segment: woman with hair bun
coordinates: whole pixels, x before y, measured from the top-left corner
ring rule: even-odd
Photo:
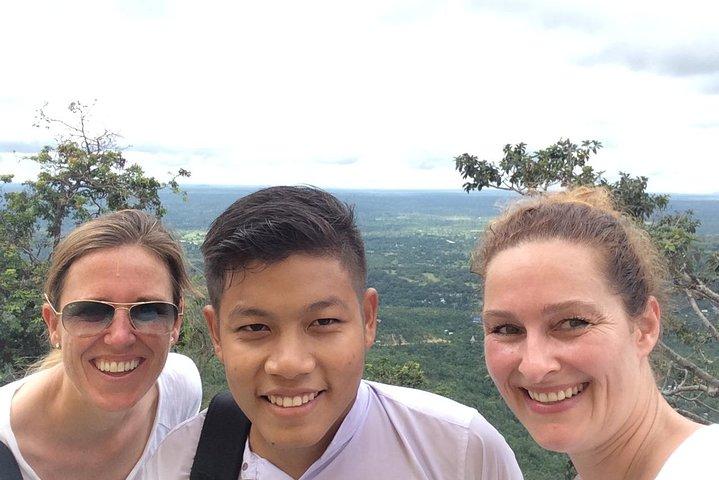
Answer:
[[[716,454],[719,446],[719,425],[702,426],[676,413],[660,393],[648,359],[659,338],[661,329],[661,306],[665,298],[664,269],[659,255],[645,232],[631,220],[614,209],[608,192],[598,188],[580,188],[566,192],[538,196],[519,202],[490,224],[473,257],[472,270],[484,278],[483,312],[485,357],[488,370],[506,403],[540,446],[569,455],[581,480],[717,478]]]
[[[24,480],[85,479],[119,480],[140,478],[142,467],[171,428],[197,413],[201,400],[201,384],[197,368],[189,358],[168,351],[178,338],[182,321],[183,291],[190,287],[181,247],[155,217],[136,210],[124,210],[99,217],[76,228],[54,249],[45,285],[45,301],[42,313],[53,349],[37,372],[0,388],[0,440],[8,446],[17,461]]]

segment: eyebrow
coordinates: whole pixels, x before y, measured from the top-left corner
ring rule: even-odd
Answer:
[[[555,313],[574,308],[578,308],[583,310],[587,310],[596,315],[602,315],[602,311],[593,303],[579,300],[569,300],[567,301],[548,305],[542,308],[542,314],[550,314]]]
[[[343,308],[347,308],[347,304],[343,300],[336,296],[333,295],[325,299],[314,302],[306,307],[305,310],[308,312],[314,311],[337,306]]]
[[[255,307],[249,307],[237,306],[229,312],[228,317],[251,317],[268,318],[272,316],[270,313],[265,310]]]
[[[598,309],[596,305],[592,303],[579,300],[569,300],[560,303],[545,305],[540,312],[544,315],[554,314],[571,309],[577,308],[588,311],[597,316],[603,316],[602,311]],[[489,310],[482,313],[482,317],[486,318],[500,320],[516,320],[517,317],[512,312],[504,310]]]
[[[72,303],[78,301],[93,301],[107,303],[125,304],[153,302],[161,302],[174,303],[174,300],[166,300],[159,297],[146,296],[136,297],[135,301],[129,302],[116,302],[99,297],[89,296],[91,297],[82,298],[71,300],[66,303]]]
[[[272,318],[274,315],[270,312],[258,307],[245,307],[238,305],[229,312],[229,317],[245,317]],[[346,304],[343,300],[336,296],[332,296],[312,303],[303,308],[303,311],[308,312],[312,312],[328,308],[335,307],[347,308]]]
[[[483,324],[485,319],[507,320],[515,320],[516,316],[509,311],[499,310],[490,310],[482,312]]]

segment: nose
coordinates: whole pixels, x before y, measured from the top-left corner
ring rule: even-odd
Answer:
[[[539,334],[534,334],[528,333],[525,342],[520,363],[518,369],[519,371],[529,383],[538,384],[545,380],[548,375],[561,369],[561,365],[557,357],[557,346],[552,344],[550,340],[545,338]]]
[[[311,350],[311,346],[307,340],[296,334],[288,334],[282,336],[274,346],[272,351],[265,362],[265,372],[270,375],[276,375],[288,379],[293,379],[312,372],[316,365],[316,360]]]
[[[116,308],[113,319],[106,332],[104,338],[106,344],[121,348],[126,347],[133,344],[136,339],[135,332],[130,320],[128,309]]]

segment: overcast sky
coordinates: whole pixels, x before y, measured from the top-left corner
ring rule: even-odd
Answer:
[[[48,101],[48,111],[59,116],[70,100],[96,101],[92,125],[120,132],[128,160],[141,162],[147,172],[164,178],[168,170],[184,167],[193,173],[186,183],[256,185],[307,183],[330,188],[459,189],[463,181],[454,170],[453,157],[465,152],[487,159],[500,159],[504,143],[526,142],[532,150],[546,146],[561,138],[601,140],[605,146],[592,163],[612,177],[620,170],[648,176],[653,192],[719,193],[719,3],[715,0],[534,1],[524,0],[454,1],[411,0],[291,1],[26,0],[0,2],[2,65],[0,76],[0,173],[15,173],[20,181],[36,173],[21,158],[52,140],[47,131],[32,127],[35,110]]]

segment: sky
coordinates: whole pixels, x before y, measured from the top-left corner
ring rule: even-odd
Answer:
[[[14,173],[17,181],[35,177],[38,169],[24,157],[53,142],[53,132],[33,126],[36,110],[44,105],[49,114],[62,119],[70,100],[93,103],[90,127],[119,132],[126,158],[161,179],[181,167],[193,174],[182,183],[236,185],[309,184],[327,188],[421,189],[460,189],[463,181],[454,168],[454,157],[466,152],[487,160],[500,160],[504,144],[526,143],[531,151],[563,139],[597,139],[605,145],[591,162],[611,180],[621,171],[649,177],[650,191],[680,193],[719,193],[719,43],[719,3],[714,0],[656,1],[516,0],[456,1],[411,0],[245,1],[78,0],[10,1],[0,2],[2,64],[0,76],[0,173]]]

